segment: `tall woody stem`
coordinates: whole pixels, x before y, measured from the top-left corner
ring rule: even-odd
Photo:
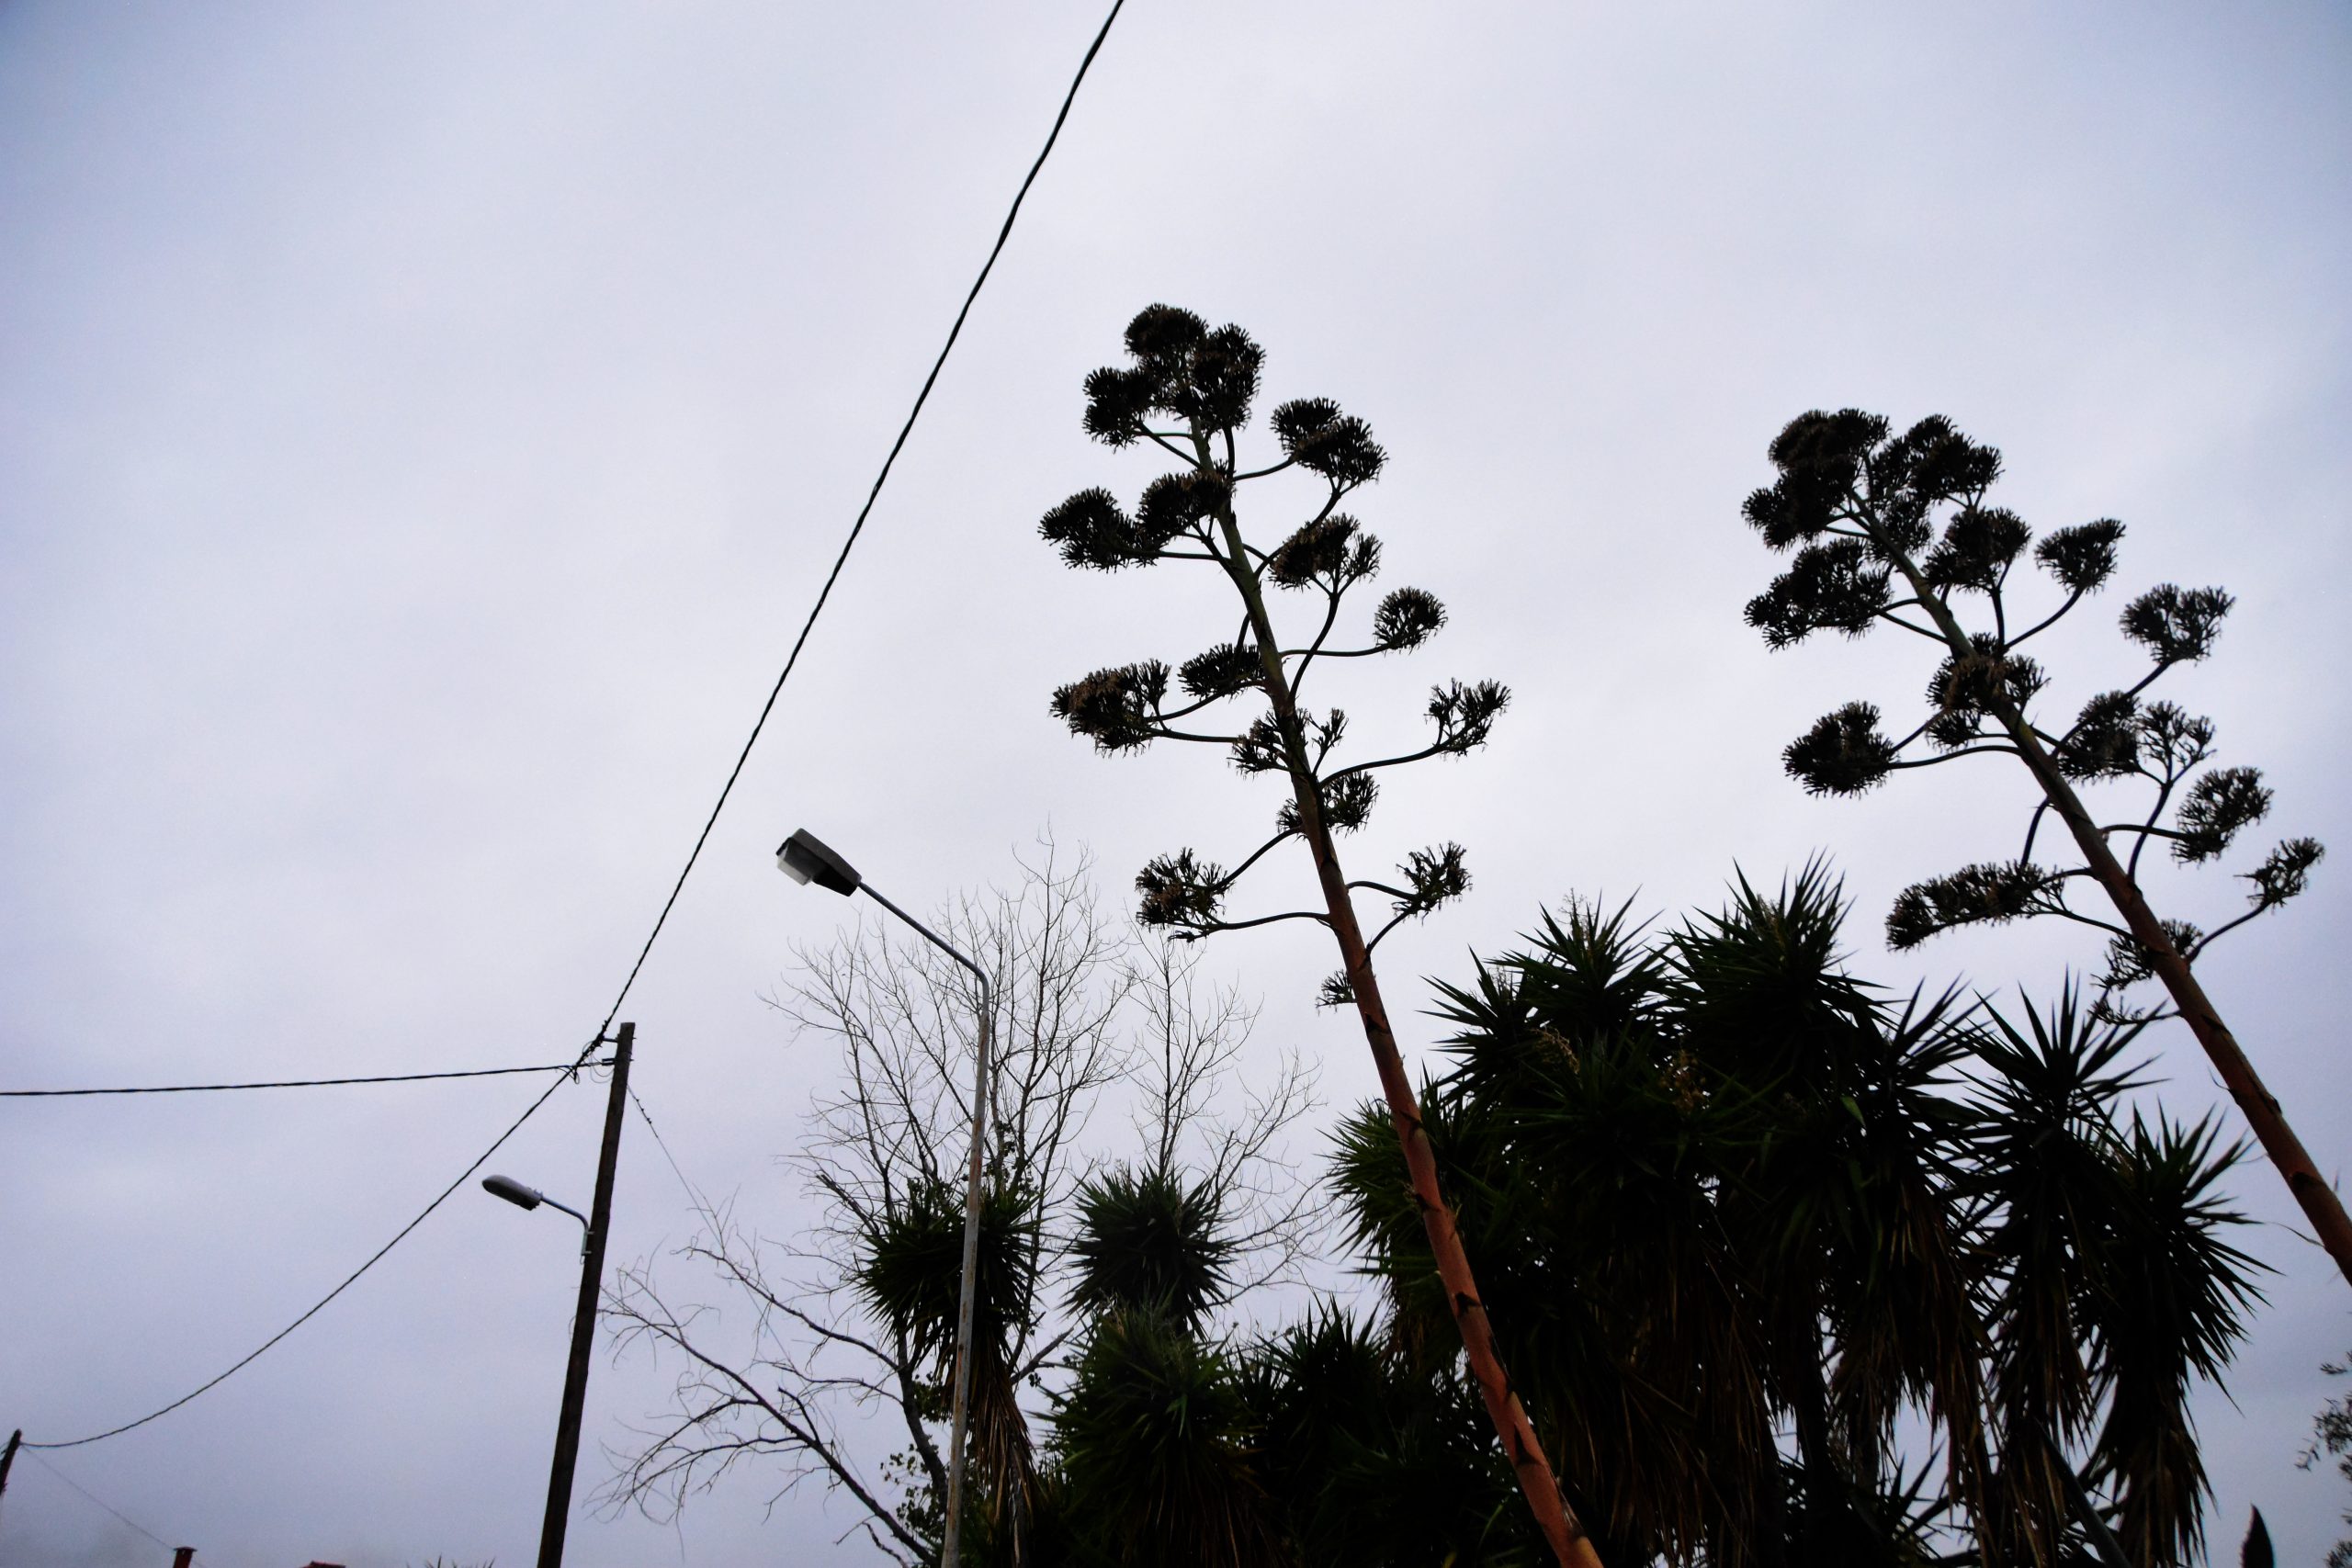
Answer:
[[[1564,1495],[1525,1407],[1511,1388],[1452,1211],[1441,1192],[1435,1157],[1385,1008],[1350,891],[1330,836],[1298,711],[1259,582],[1244,547],[1236,517],[1228,505],[1217,513],[1225,547],[1223,564],[1243,600],[1261,656],[1263,683],[1280,730],[1301,834],[1312,853],[1329,918],[1407,1165],[1415,1199],[1471,1371],[1521,1490],[1561,1568],[1601,1568],[1600,1558]],[[1202,468],[1212,466],[1204,439],[1196,436]]]

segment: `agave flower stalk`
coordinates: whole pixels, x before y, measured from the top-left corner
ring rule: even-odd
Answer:
[[[1463,848],[1451,842],[1412,852],[1391,881],[1348,877],[1334,836],[1362,828],[1374,807],[1384,771],[1432,758],[1462,755],[1484,744],[1510,694],[1492,681],[1439,685],[1426,706],[1434,731],[1425,745],[1401,754],[1340,764],[1346,714],[1303,705],[1300,690],[1319,664],[1417,649],[1444,624],[1444,607],[1425,591],[1401,587],[1379,601],[1359,647],[1334,644],[1346,599],[1379,571],[1380,545],[1338,505],[1381,471],[1385,456],[1364,423],[1320,398],[1284,402],[1271,416],[1283,457],[1253,471],[1239,468],[1237,435],[1250,424],[1263,351],[1238,326],[1212,329],[1190,311],[1155,305],[1136,316],[1125,333],[1131,364],[1095,370],[1086,380],[1088,433],[1116,449],[1148,445],[1181,465],[1149,485],[1131,514],[1105,490],[1082,491],[1046,514],[1040,530],[1071,566],[1109,571],[1168,560],[1197,561],[1222,572],[1240,603],[1238,635],[1170,669],[1156,660],[1099,671],[1056,692],[1053,711],[1106,755],[1170,739],[1224,746],[1242,773],[1280,773],[1290,786],[1269,837],[1229,870],[1186,849],[1150,862],[1137,878],[1142,919],[1185,939],[1295,919],[1322,924],[1336,942],[1342,967],[1323,985],[1326,1004],[1354,1007],[1363,1025],[1472,1374],[1538,1524],[1561,1563],[1598,1568],[1599,1557],[1562,1493],[1532,1425],[1506,1376],[1384,1003],[1371,955],[1388,931],[1459,897],[1469,886]],[[1241,486],[1289,470],[1321,480],[1319,503],[1270,552],[1245,538],[1234,502]],[[1293,840],[1312,857],[1320,907],[1229,917],[1225,901],[1245,874]],[[1312,635],[1283,640],[1269,605],[1268,585],[1307,599]],[[1241,728],[1204,728],[1209,711],[1245,694],[1262,699],[1264,710]],[[1358,892],[1385,897],[1388,918],[1368,936],[1355,904]]]
[[[2142,856],[2155,843],[2184,865],[2213,861],[2268,810],[2272,795],[2253,767],[2202,769],[2211,756],[2212,723],[2143,694],[2169,670],[2207,657],[2233,600],[2221,589],[2157,585],[2129,604],[2120,627],[2154,661],[2136,684],[2091,697],[2071,726],[2056,731],[2037,724],[2032,707],[2048,677],[2022,649],[2112,577],[2123,525],[2109,518],[2052,531],[2032,552],[2064,593],[2060,604],[2029,626],[2011,615],[2011,574],[2033,536],[2020,517],[1984,500],[2000,469],[2000,454],[1934,416],[1894,436],[1885,418],[1851,410],[1803,414],[1770,446],[1779,479],[1747,499],[1745,516],[1775,551],[1799,547],[1789,569],[1747,606],[1747,616],[1777,649],[1826,627],[1859,637],[1884,621],[1938,645],[1945,655],[1928,689],[1928,716],[1900,741],[1884,736],[1875,706],[1853,703],[1826,716],[1784,751],[1786,768],[1815,794],[1859,795],[1895,772],[1987,753],[2015,757],[2039,789],[2019,856],[1921,882],[1900,894],[1887,920],[1890,944],[1902,949],[1954,926],[2049,915],[2092,926],[2109,935],[2101,1010],[2128,1017],[2115,997],[2149,977],[2162,983],[2346,1279],[2352,1282],[2352,1223],[2193,972],[2194,960],[2218,938],[2302,893],[2323,848],[2309,837],[2283,840],[2250,873],[2248,908],[2211,931],[2155,914],[2138,883]],[[2150,800],[2144,812],[2106,822],[2086,805],[2077,784],[2136,780]],[[2053,814],[2073,839],[2080,862],[2053,867],[2035,858],[2043,817]],[[2077,879],[2096,883],[2120,923],[2070,907],[2066,890]],[[1974,630],[1962,622],[1959,601],[1973,593],[1986,607]]]

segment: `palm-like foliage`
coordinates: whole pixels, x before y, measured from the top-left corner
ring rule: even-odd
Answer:
[[[1229,1353],[1149,1308],[1125,1308],[1107,1314],[1091,1335],[1072,1388],[1059,1411],[1053,1439],[1069,1530],[1080,1549],[1136,1568],[1249,1568],[1283,1562],[1267,1497],[1253,1462],[1254,1425]]]
[[[2215,1149],[2217,1134],[2209,1118],[2189,1127],[2161,1120],[2153,1128],[2133,1115],[2127,1156],[2120,1164],[2123,1200],[2104,1264],[2109,1282],[2099,1300],[2098,1326],[2109,1405],[2095,1461],[2112,1479],[2121,1499],[2121,1544],[2136,1562],[2186,1561],[2201,1548],[2201,1498],[2208,1487],[2187,1404],[2195,1381],[2217,1379],[2242,1328],[2241,1314],[2254,1294],[2249,1280],[2255,1261],[2222,1239],[2222,1226],[2233,1217],[2212,1192],[2213,1182],[2239,1151]]]
[[[1922,1562],[1927,1524],[1970,1534],[1986,1562],[2058,1562],[2086,1522],[2068,1494],[2086,1481],[2140,1564],[2179,1563],[2197,1550],[2204,1481],[2185,1403],[2194,1382],[2218,1376],[2239,1333],[2255,1264],[2223,1238],[2234,1220],[2212,1190],[2237,1151],[2219,1148],[2209,1126],[2119,1119],[2134,1027],[2095,1022],[2074,993],[2020,1026],[1940,998],[1896,1003],[1844,973],[1838,941],[1845,907],[1817,865],[1770,895],[1739,883],[1725,911],[1645,939],[1620,913],[1577,906],[1443,996],[1451,1067],[1422,1097],[1466,1236],[1483,1258],[1520,1391],[1541,1424],[1566,1406],[1590,1440],[1559,1454],[1571,1496],[1613,1559],[1723,1563]],[[1386,1284],[1398,1346],[1439,1346],[1442,1313],[1409,1199],[1382,1155],[1382,1119],[1369,1108],[1340,1131],[1336,1176],[1369,1266]],[[1894,1450],[1895,1418],[1908,1408],[1935,1428],[1941,1495]]]
[[[1075,1273],[1069,1304],[1091,1318],[1071,1386],[1057,1406],[1052,1443],[1047,1557],[1148,1567],[1197,1564],[1243,1568],[1282,1562],[1270,1501],[1255,1462],[1255,1423],[1233,1354],[1203,1334],[1205,1316],[1228,1292],[1234,1245],[1215,1188],[1160,1164],[1142,1169],[1114,1166],[1081,1185],[1068,1254]]]
[[[2211,1191],[2240,1149],[2219,1149],[2211,1124],[2120,1119],[2118,1107],[2134,1077],[2121,1063],[2140,1026],[2089,1022],[2071,993],[2045,1019],[2029,1016],[2024,1031],[1996,1015],[1982,1053],[1997,1075],[1989,1088],[1975,1183],[1984,1201],[1994,1274],[1995,1398],[2005,1444],[2001,1493],[2012,1514],[2047,1551],[2062,1531],[2065,1484],[2045,1432],[2067,1444],[2096,1428],[2089,1468],[2116,1492],[2120,1540],[2134,1562],[2182,1562],[2199,1547],[2204,1476],[2186,1404],[2194,1380],[2217,1378],[2236,1338],[2258,1265],[2222,1237],[2235,1218]]]
[[[1710,1097],[1738,1116],[1740,1137],[1715,1200],[1719,1223],[1740,1240],[1741,1264],[1762,1323],[1771,1398],[1794,1425],[1800,1483],[1795,1535],[1815,1551],[1863,1552],[1853,1482],[1874,1498],[1894,1416],[1906,1402],[1926,1409],[1941,1428],[1959,1483],[1972,1484],[1979,1343],[1953,1171],[1966,1134],[1966,1110],[1941,1091],[1966,1046],[1948,997],[1892,1010],[1838,964],[1842,904],[1827,871],[1816,862],[1772,897],[1740,879],[1725,913],[1691,919],[1665,941],[1670,1027]]]
[[[1078,1276],[1070,1304],[1084,1312],[1142,1310],[1159,1314],[1187,1333],[1196,1330],[1207,1311],[1224,1300],[1229,1289],[1233,1244],[1220,1230],[1218,1207],[1206,1182],[1187,1185],[1173,1170],[1116,1168],[1084,1182],[1077,1199],[1080,1231],[1069,1248]]]
[[[2218,1378],[2241,1331],[2256,1264],[2232,1245],[2216,1182],[2236,1156],[2211,1129],[2128,1111],[2137,1025],[2098,1021],[2075,991],[2016,1021],[1941,998],[1889,998],[1843,968],[1839,889],[1818,864],[1770,893],[1740,881],[1723,912],[1646,934],[1618,911],[1575,904],[1442,997],[1448,1063],[1419,1096],[1466,1243],[1491,1261],[1482,1277],[1522,1400],[1552,1433],[1569,1499],[1610,1561],[1770,1567],[1818,1562],[1918,1568],[1962,1545],[1984,1564],[2062,1564],[2105,1537],[2142,1568],[2171,1568],[2198,1551],[2206,1483],[2186,1402],[2198,1381]],[[1365,1106],[1337,1130],[1333,1176],[1357,1249],[1385,1295],[1376,1325],[1329,1310],[1255,1343],[1210,1337],[1225,1231],[1216,1202],[1175,1174],[1113,1169],[1086,1186],[1072,1298],[1095,1314],[1048,1451],[1054,1562],[1392,1564],[1535,1562],[1544,1548],[1484,1435],[1413,1189],[1398,1176],[1385,1107]],[[1933,1452],[1897,1452],[1898,1416],[1929,1423]]]
[[[1027,1425],[1019,1408],[1011,1349],[1016,1329],[1035,1315],[1037,1207],[1033,1192],[997,1184],[984,1193],[974,1298],[970,1429],[973,1470],[992,1516],[1024,1495],[1031,1483],[1034,1457]],[[920,1395],[943,1409],[954,1360],[966,1222],[963,1197],[941,1181],[927,1179],[910,1184],[901,1201],[880,1217],[867,1238],[854,1285],[876,1314],[910,1345],[917,1363],[929,1366],[932,1382]]]
[[[1327,1305],[1294,1326],[1250,1347],[1240,1367],[1241,1382],[1261,1437],[1259,1463],[1283,1529],[1290,1560],[1304,1564],[1374,1568],[1473,1563],[1515,1568],[1542,1560],[1545,1547],[1512,1498],[1513,1478],[1487,1446],[1478,1400],[1449,1357],[1413,1356],[1394,1336]]]

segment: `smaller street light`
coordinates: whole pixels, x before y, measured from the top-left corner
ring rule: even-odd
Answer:
[[[978,1269],[993,991],[984,968],[873,887],[843,858],[805,829],[796,830],[777,851],[778,868],[798,884],[818,886],[846,897],[862,890],[975,976],[980,993],[964,1243],[956,1343],[947,1493],[941,1562],[951,1565],[959,1563],[960,1522],[972,1373],[975,1298]]]

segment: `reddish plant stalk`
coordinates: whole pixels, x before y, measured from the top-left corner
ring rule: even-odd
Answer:
[[[1529,1416],[1510,1384],[1453,1213],[1442,1194],[1434,1153],[1391,1028],[1349,888],[1323,815],[1317,782],[1272,623],[1230,507],[1217,514],[1227,547],[1225,568],[1244,601],[1261,657],[1265,689],[1281,734],[1302,837],[1312,853],[1327,912],[1409,1174],[1411,1186],[1452,1314],[1487,1413],[1537,1523],[1562,1568],[1601,1568],[1601,1559],[1565,1496]]]

